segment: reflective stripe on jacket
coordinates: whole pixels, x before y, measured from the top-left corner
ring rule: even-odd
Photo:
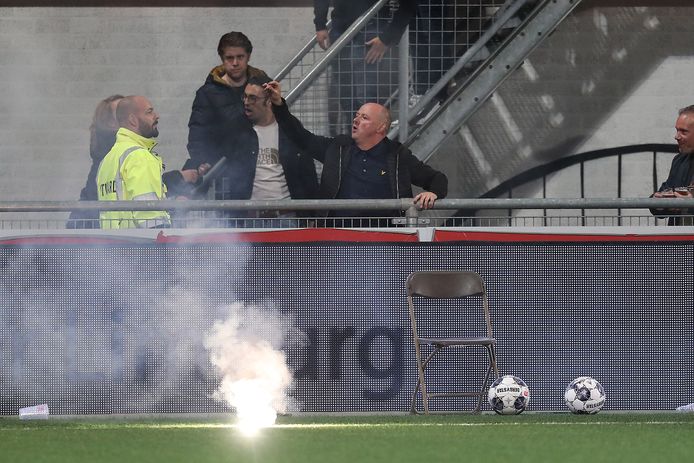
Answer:
[[[163,162],[159,156],[152,151],[157,142],[152,139],[143,137],[125,128],[120,128],[116,136],[116,142],[100,164],[97,176],[98,200],[103,201],[128,200],[153,200],[166,199],[166,188],[162,181]],[[170,224],[169,214],[165,211],[101,211],[100,216],[101,228],[108,229],[131,228],[150,228]]]

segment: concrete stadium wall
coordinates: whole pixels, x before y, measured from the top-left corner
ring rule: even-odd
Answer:
[[[0,8],[0,197],[4,200],[76,200],[90,166],[88,151],[88,127],[97,101],[113,93],[149,95],[161,117],[158,152],[164,157],[168,168],[178,168],[186,158],[187,123],[195,91],[203,82],[210,68],[218,62],[215,48],[220,35],[231,30],[243,30],[256,46],[250,63],[271,73],[278,71],[311,35],[313,29],[311,8],[57,8],[38,7],[34,8]],[[657,17],[679,18],[679,27],[664,31],[655,45],[673,54],[654,69],[650,77],[614,111],[581,149],[595,149],[634,143],[671,142],[676,108],[694,102],[688,79],[694,60],[683,44],[692,43],[692,31],[688,24],[688,7],[651,7]],[[597,24],[605,20],[619,20],[619,8],[579,9],[575,14],[592,16]],[[552,86],[561,86],[563,82],[547,82]]]

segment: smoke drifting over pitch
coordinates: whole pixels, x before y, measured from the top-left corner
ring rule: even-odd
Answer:
[[[228,408],[215,399],[228,397],[228,385],[241,379],[263,378],[271,397],[268,401],[273,410],[282,412],[294,408],[288,396],[292,379],[281,350],[302,339],[291,318],[280,314],[287,308],[263,302],[248,307],[232,289],[241,286],[250,251],[240,246],[231,260],[210,248],[200,247],[182,248],[165,257],[152,245],[81,249],[80,253],[70,249],[5,248],[0,255],[0,290],[3,295],[0,306],[0,414],[16,414],[20,407],[47,402],[55,414],[199,412],[223,411]]]
[[[229,315],[226,320],[215,323],[205,340],[205,346],[209,351],[211,363],[215,366],[221,378],[221,382],[214,396],[235,408],[240,428],[247,433],[252,434],[259,428],[274,424],[277,414],[286,412],[290,405],[288,395],[292,382],[292,374],[288,368],[285,354],[280,350],[291,339],[292,325],[289,319],[281,316],[277,311],[238,303],[228,307]]]

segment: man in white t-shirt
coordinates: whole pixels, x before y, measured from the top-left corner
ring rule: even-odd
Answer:
[[[279,149],[279,128],[274,116],[261,87],[254,85],[250,85],[243,94],[244,113],[253,124],[253,129],[257,135],[258,143],[257,160],[252,192],[250,199],[255,200],[279,200],[291,198],[283,167],[280,162]]]
[[[248,156],[255,159],[255,171],[246,173],[252,180],[252,187],[248,198],[241,199],[263,200],[312,199],[317,197],[318,185],[315,165],[312,158],[300,152],[279,129],[273,113],[269,96],[262,86],[271,80],[264,77],[252,77],[248,81],[242,96],[245,115],[253,125],[254,136],[239,136],[237,148],[234,156]],[[283,217],[289,214],[273,211],[259,211],[258,217]]]

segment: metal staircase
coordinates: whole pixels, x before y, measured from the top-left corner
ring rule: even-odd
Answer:
[[[495,90],[522,64],[524,59],[534,50],[577,5],[581,0],[544,0],[536,2],[513,2],[507,6],[497,23],[499,26],[495,34],[489,33],[484,36],[460,58],[455,67],[441,78],[451,87],[450,82],[455,82],[454,91],[432,116],[408,138],[407,143],[420,159],[427,160],[490,98]],[[477,66],[475,70],[459,84],[457,74],[477,56],[485,51],[489,56]],[[508,21],[520,19],[520,23],[513,28],[503,27]],[[509,133],[513,134],[519,132],[511,125]],[[527,12],[527,6],[534,6],[531,12]],[[415,107],[412,113],[417,113],[420,108]],[[436,91],[442,81],[432,90]]]
[[[475,111],[458,129],[442,114],[427,127],[412,135],[420,137],[410,145],[416,153],[424,152],[429,163],[458,180],[450,182],[449,196],[454,197],[478,197],[521,172],[573,153],[603,122],[650,74],[667,56],[687,53],[685,44],[667,48],[656,46],[664,33],[676,27],[676,15],[658,14],[653,8],[625,7],[606,10],[595,9],[571,15],[555,33],[522,62],[484,102],[469,101],[471,92],[461,93],[461,105],[475,106]],[[610,196],[614,179],[598,171],[587,180],[587,196]],[[554,187],[548,197],[579,194],[577,185],[570,179],[565,179],[562,187]],[[513,196],[531,197],[544,194],[540,186],[529,185],[517,190]],[[449,133],[445,143],[432,146],[441,135],[431,134],[435,129]]]
[[[498,1],[467,2],[467,9],[456,14],[467,15],[465,30],[455,30],[455,52],[459,57],[448,57],[453,64],[450,68],[442,70],[443,76],[438,82],[431,82],[428,90],[413,107],[397,103],[412,85],[411,72],[409,81],[404,81],[402,67],[412,66],[412,60],[401,52],[409,47],[401,47],[399,64],[401,68],[399,86],[392,82],[390,94],[379,95],[379,101],[389,106],[398,123],[388,136],[406,141],[420,158],[429,159],[446,141],[484,102],[500,84],[581,0],[509,0],[502,4]],[[392,2],[381,0],[359,18],[326,53],[319,51],[313,38],[275,77],[282,82],[287,99],[293,110],[310,130],[327,135],[334,132],[334,118],[325,115],[335,111],[330,96],[331,90],[329,66],[334,65],[342,50],[354,36],[369,25],[379,14],[383,15]],[[422,113],[430,113],[431,107],[447,91],[453,91],[449,98],[428,116],[426,123],[421,124]],[[392,68],[392,62],[397,60],[397,50],[393,50],[383,63]],[[481,25],[471,29],[472,19],[470,15]],[[458,35],[467,34],[467,39],[459,42]],[[341,117],[351,121],[351,113]],[[408,35],[404,34],[403,43],[407,44]],[[474,2],[476,7],[473,12],[470,6]],[[412,137],[405,136],[413,129]],[[419,45],[413,42],[412,49]]]

